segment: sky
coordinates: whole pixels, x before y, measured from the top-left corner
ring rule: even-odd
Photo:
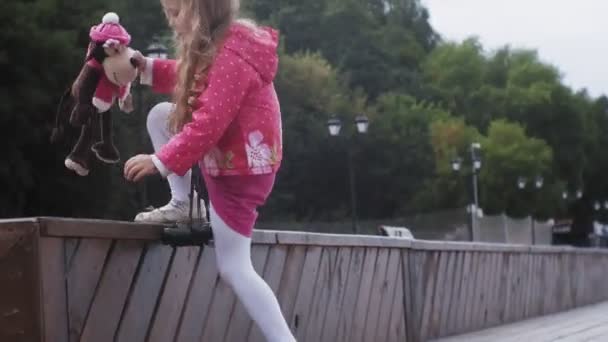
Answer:
[[[576,90],[587,88],[589,94],[595,97],[608,93],[608,1],[603,0],[427,0],[421,0],[429,10],[433,27],[444,39],[459,41],[471,36],[478,36],[485,49],[491,51],[507,44],[515,48],[530,48],[538,51],[541,60],[554,65],[562,72],[564,83]]]

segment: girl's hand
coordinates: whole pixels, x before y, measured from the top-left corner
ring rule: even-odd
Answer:
[[[126,162],[124,170],[124,174],[125,178],[129,181],[137,182],[145,177],[159,172],[154,164],[150,155],[141,154],[131,158]]]
[[[140,73],[144,72],[146,68],[146,59],[140,51],[135,51],[131,58],[132,63],[134,64]]]

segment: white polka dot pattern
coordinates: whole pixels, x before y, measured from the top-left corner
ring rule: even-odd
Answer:
[[[257,174],[277,171],[282,157],[282,146],[280,108],[272,80],[276,74],[278,59],[276,52],[278,41],[277,33],[271,30],[263,39],[250,33],[249,29],[236,23],[232,28],[224,46],[216,57],[207,77],[207,87],[197,99],[191,99],[194,108],[193,119],[156,154],[159,160],[170,170],[179,175],[184,175],[193,164],[204,159],[205,172],[216,175]],[[174,83],[175,62],[154,62],[154,81],[157,85]],[[167,68],[173,68],[173,74],[169,73]]]

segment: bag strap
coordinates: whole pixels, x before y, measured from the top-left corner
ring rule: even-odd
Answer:
[[[189,217],[188,227],[184,227],[178,223],[172,226],[164,228],[161,234],[161,241],[165,244],[175,247],[188,246],[197,246],[208,245],[213,239],[213,233],[208,220],[204,222],[201,207],[201,202],[207,196],[202,193],[204,191],[202,174],[198,163],[192,167],[191,184],[190,192]],[[197,204],[198,214],[198,218],[194,217],[193,209],[194,205],[195,192],[198,192],[198,199]],[[196,218],[199,222],[194,222]]]

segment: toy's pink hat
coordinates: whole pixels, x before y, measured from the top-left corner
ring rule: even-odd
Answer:
[[[105,42],[109,40],[115,40],[119,42],[124,45],[129,45],[131,38],[127,31],[120,25],[119,21],[119,17],[116,13],[110,12],[105,14],[102,20],[102,23],[98,25],[92,27],[90,31],[90,37],[93,41],[98,42]]]

